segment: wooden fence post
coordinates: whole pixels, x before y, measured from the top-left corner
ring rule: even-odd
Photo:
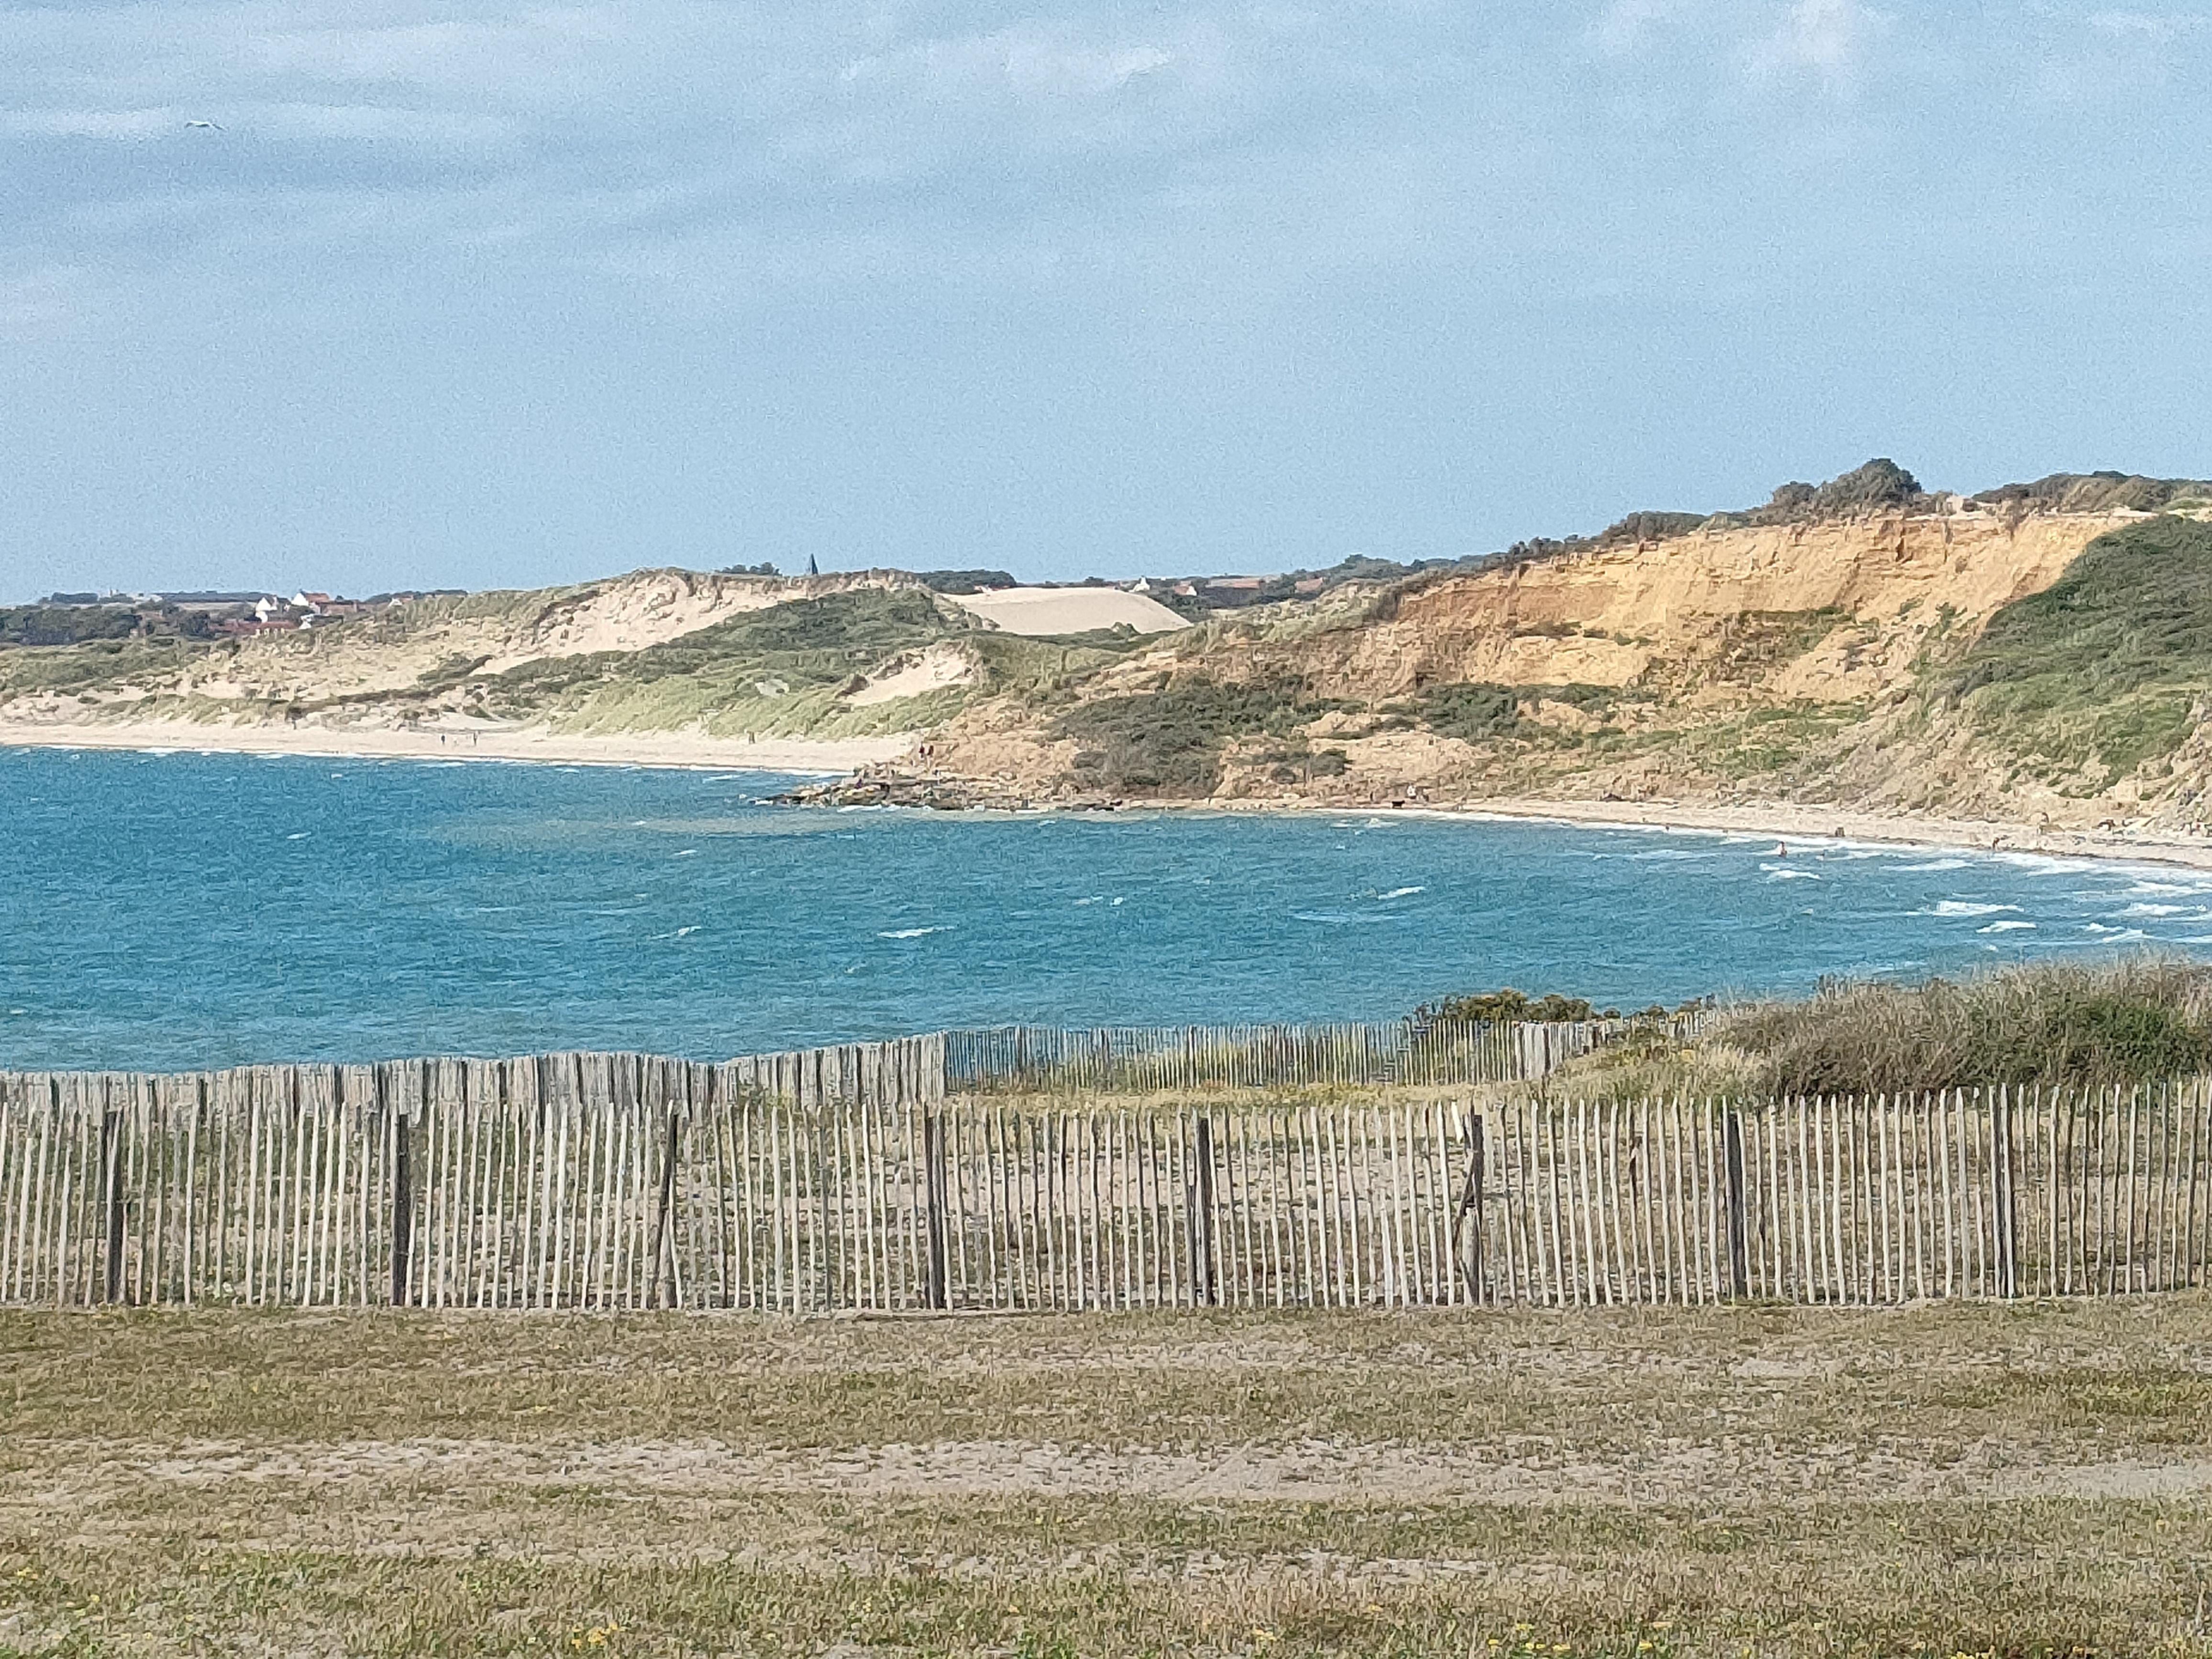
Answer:
[[[662,1166],[658,1187],[654,1226],[654,1275],[647,1305],[662,1309],[674,1304],[673,1231],[676,1177],[679,1154],[682,1120],[672,1103],[664,1103],[666,1131],[662,1138]]]
[[[413,1199],[410,1150],[411,1121],[404,1109],[390,1103],[384,1072],[379,1068],[379,1090],[385,1094],[392,1146],[392,1244],[390,1301],[393,1306],[405,1306],[408,1301]]]
[[[1216,1303],[1218,1291],[1213,1256],[1212,1221],[1214,1205],[1213,1135],[1211,1117],[1201,1115],[1195,1120],[1194,1164],[1188,1192],[1189,1256],[1192,1264],[1194,1302],[1203,1306]]]
[[[1746,1186],[1741,1113],[1730,1108],[1723,1113],[1729,1268],[1731,1295],[1736,1299],[1747,1297],[1748,1286],[1746,1211]]]
[[[1488,1302],[1486,1285],[1483,1233],[1486,1195],[1486,1144],[1484,1117],[1478,1112],[1470,1115],[1468,1125],[1469,1161],[1468,1176],[1458,1211],[1454,1218],[1455,1243],[1464,1237],[1462,1251],[1469,1301],[1479,1305]]]
[[[104,1250],[103,1300],[111,1304],[122,1301],[125,1234],[125,1220],[121,1176],[121,1152],[120,1115],[108,1100],[109,1081],[102,1078],[103,1108],[100,1146],[101,1169],[101,1206]]]
[[[926,1305],[936,1310],[949,1308],[947,1213],[944,1125],[941,1114],[931,1111],[924,1118],[925,1213],[926,1229]]]
[[[2014,1298],[2019,1293],[2018,1253],[2019,1219],[2013,1168],[2013,1139],[2009,1092],[2001,1088],[1992,1106],[1991,1134],[1992,1202],[1999,1297]]]

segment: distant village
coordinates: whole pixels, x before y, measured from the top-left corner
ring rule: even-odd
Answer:
[[[302,631],[350,617],[373,614],[405,600],[463,592],[463,589],[387,592],[361,599],[304,589],[286,596],[262,591],[139,592],[55,592],[32,605],[0,608],[0,646],[66,645],[103,640],[169,637],[210,640]]]

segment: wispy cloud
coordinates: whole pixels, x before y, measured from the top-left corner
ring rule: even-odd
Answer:
[[[1774,27],[1753,40],[1746,49],[1745,60],[1753,76],[1762,80],[1809,82],[1832,95],[1855,91],[1875,45],[1890,27],[1890,18],[1853,0],[1793,0]]]
[[[2200,15],[2150,13],[2126,10],[2107,9],[2092,13],[2087,20],[2091,28],[2104,34],[2164,43],[2212,27],[2212,21]]]
[[[1610,0],[1589,27],[1589,38],[1601,52],[1618,57],[1637,51],[1660,26],[1681,19],[1693,9],[1693,0]]]

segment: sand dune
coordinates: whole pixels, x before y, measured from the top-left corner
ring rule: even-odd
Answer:
[[[1139,634],[1165,633],[1190,626],[1187,619],[1147,596],[1112,587],[1073,586],[1011,589],[951,597],[954,603],[1009,632],[1034,637],[1077,634],[1126,623]]]

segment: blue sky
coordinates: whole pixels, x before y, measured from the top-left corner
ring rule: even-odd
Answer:
[[[656,3],[541,6],[75,1],[0,9],[0,599],[79,586],[524,585],[660,563],[1000,565],[1030,578],[1324,565],[1352,552],[1432,557],[1599,526],[1628,508],[1731,507],[1887,453],[1937,487],[1976,488],[2065,468],[2212,472],[2212,7],[1778,0],[1133,5]]]

